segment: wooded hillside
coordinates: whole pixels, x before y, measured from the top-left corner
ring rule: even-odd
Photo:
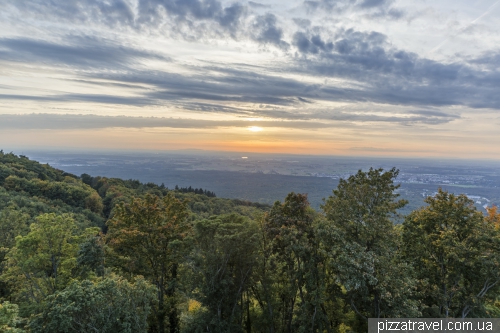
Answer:
[[[466,196],[439,191],[437,195],[426,199],[427,205],[402,217],[397,212],[408,203],[398,198],[396,179],[399,170],[370,169],[343,179],[318,212],[309,206],[306,194],[292,193],[272,206],[215,197],[214,192],[195,188],[169,189],[157,184],[87,175],[75,176],[20,156],[0,151],[0,331],[15,332],[267,332],[366,332],[368,317],[500,317],[500,215],[493,206],[484,217]]]

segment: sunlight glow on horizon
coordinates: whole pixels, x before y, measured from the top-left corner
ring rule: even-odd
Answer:
[[[254,132],[259,132],[263,131],[263,128],[261,127],[255,126],[251,126],[247,128],[249,129],[247,130]]]

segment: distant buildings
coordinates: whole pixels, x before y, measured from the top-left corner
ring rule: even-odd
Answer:
[[[473,195],[465,194],[469,199],[474,201],[476,203],[475,204],[479,205],[483,208],[486,209],[490,200],[484,197]],[[438,192],[433,192],[432,194],[426,190],[424,190],[421,194],[423,198],[430,197],[428,196],[435,197],[436,196]],[[487,202],[484,204],[483,206],[483,202]]]

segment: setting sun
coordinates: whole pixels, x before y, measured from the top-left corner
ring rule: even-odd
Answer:
[[[259,132],[263,131],[263,128],[256,126],[252,126],[248,127],[248,130],[254,132]]]

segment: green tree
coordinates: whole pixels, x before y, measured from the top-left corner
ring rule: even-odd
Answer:
[[[77,255],[77,266],[80,271],[80,275],[87,278],[91,275],[91,271],[95,276],[103,276],[105,271],[105,251],[103,241],[102,235],[91,237],[79,245],[79,249]]]
[[[8,253],[8,268],[2,279],[12,285],[19,300],[40,303],[49,295],[64,288],[71,281],[73,270],[76,265],[76,258],[79,243],[90,236],[99,232],[99,228],[88,228],[82,232],[78,231],[71,215],[67,214],[60,215],[50,214],[40,215],[30,226],[30,232],[25,236],[16,236],[16,246]]]
[[[317,240],[315,234],[314,224],[317,214],[310,208],[309,203],[305,194],[289,193],[283,203],[277,201],[264,219],[263,228],[261,265],[259,270],[262,274],[254,291],[264,314],[268,317],[269,332],[284,332],[305,331],[310,332],[330,330],[331,328],[325,306],[325,274],[324,257],[320,254]],[[270,269],[274,270],[278,274],[270,274]],[[269,290],[276,296],[270,297]]]
[[[136,198],[127,204],[121,203],[115,209],[113,218],[108,221],[108,231],[109,247],[113,249],[117,259],[117,264],[127,273],[134,275],[143,275],[157,287],[158,307],[154,309],[156,320],[157,331],[161,333],[165,332],[165,322],[168,316],[169,329],[171,333],[178,332],[179,328],[179,318],[177,308],[176,293],[178,282],[178,270],[181,259],[183,240],[188,234],[190,228],[186,221],[188,214],[186,203],[177,199],[170,193],[162,198],[147,194],[144,199]]]
[[[17,305],[9,302],[5,302],[0,305],[0,332],[13,333],[21,333],[26,332],[22,329],[16,327],[20,324],[20,319],[18,316],[19,311]]]
[[[325,253],[329,258],[330,267],[346,290],[346,301],[361,318],[398,317],[412,317],[418,314],[416,305],[412,298],[414,287],[411,267],[403,262],[399,250],[400,238],[394,224],[398,215],[397,211],[408,203],[404,200],[397,200],[399,195],[394,191],[400,186],[393,183],[399,172],[394,168],[386,172],[381,169],[371,169],[366,172],[359,171],[346,180],[341,179],[337,188],[322,207],[325,212],[327,222],[322,225],[320,233]]]
[[[41,308],[41,312],[31,318],[27,326],[32,333],[65,333],[69,332],[80,333],[94,332],[107,333],[146,333],[148,328],[147,319],[151,309],[151,305],[155,298],[155,288],[143,279],[139,278],[130,283],[120,277],[113,276],[93,282],[88,280],[74,282],[64,289],[48,296]]]
[[[486,301],[493,301],[497,294],[500,280],[500,240],[494,224],[490,222],[474,207],[474,203],[464,195],[454,195],[440,189],[435,197],[429,197],[425,200],[428,206],[413,212],[407,217],[403,225],[404,247],[407,259],[416,267],[420,283],[419,288],[423,295],[424,315],[432,317],[450,317],[485,316],[485,308]]]
[[[21,212],[10,207],[0,211],[0,276],[2,275],[6,267],[7,259],[7,254],[15,245],[15,237],[17,236],[26,234],[28,230],[28,226],[30,219],[29,215]],[[5,282],[0,282],[0,298],[7,296],[9,291]]]
[[[250,301],[248,295],[248,291],[256,261],[258,241],[257,226],[255,222],[236,214],[217,216],[194,223],[194,242],[195,240],[193,263],[196,279],[196,285],[200,293],[199,299],[204,307],[203,311],[198,311],[196,318],[190,322],[187,331],[195,331],[203,327],[205,332],[241,332],[243,328],[243,318],[246,314],[246,326],[252,325],[247,313]]]

